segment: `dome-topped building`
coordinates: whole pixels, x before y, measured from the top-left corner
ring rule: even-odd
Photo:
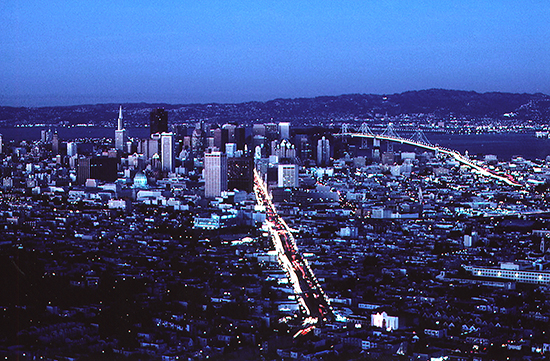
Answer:
[[[148,180],[146,176],[142,172],[138,172],[135,176],[133,182],[134,180],[134,187],[137,188],[146,188],[148,184]]]

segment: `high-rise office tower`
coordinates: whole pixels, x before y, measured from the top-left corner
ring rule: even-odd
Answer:
[[[235,130],[235,141],[238,150],[245,150],[246,144],[246,131],[245,127],[241,126],[238,126]]]
[[[252,158],[242,157],[236,157],[227,159],[228,165],[228,189],[231,190],[236,189],[245,191],[249,193],[253,191],[253,182],[254,178],[253,175],[254,163]]]
[[[266,131],[265,125],[263,124],[254,124],[253,127],[253,136],[255,136],[260,135],[265,137]]]
[[[312,158],[312,150],[310,144],[309,137],[305,134],[298,134],[295,138],[296,150],[296,154],[300,159],[303,162],[307,160]]]
[[[43,143],[50,143],[52,140],[52,136],[53,134],[51,130],[49,129],[47,130],[42,130],[41,133],[41,139]]]
[[[227,157],[224,153],[217,151],[206,152],[204,159],[205,196],[207,198],[219,197],[223,191],[227,190],[228,180]]]
[[[121,129],[123,130],[115,130],[115,149],[120,151],[124,151],[126,147],[126,133],[125,129]]]
[[[278,124],[279,136],[279,140],[288,139],[286,140],[290,139],[290,123],[286,122],[281,122]]]
[[[57,132],[55,132],[52,137],[52,150],[54,154],[58,154],[59,152],[59,136]]]
[[[225,124],[221,127],[222,131],[222,147],[219,149],[222,151],[226,151],[225,145],[228,143],[236,143],[235,139],[236,139],[235,135],[236,131],[236,126],[233,124]]]
[[[298,187],[299,183],[298,171],[298,167],[294,164],[278,164],[278,187]]]
[[[203,143],[204,138],[202,130],[199,128],[195,128],[193,131],[191,138],[191,147],[193,152],[198,153],[204,149],[204,141]]]
[[[325,138],[325,136],[322,137],[322,138],[318,140],[317,147],[317,165],[318,165],[322,167],[326,166],[329,164],[330,156],[330,145],[329,140]]]
[[[291,142],[287,139],[283,139],[280,143],[276,144],[274,149],[272,149],[272,155],[275,155],[279,157],[279,159],[289,159],[293,162],[295,161],[296,157],[296,150],[294,145],[290,143]]]
[[[126,130],[124,129],[122,111],[122,106],[120,106],[119,111],[118,123],[117,130],[115,130],[115,149],[119,150],[120,151],[124,151],[127,140],[126,137]]]
[[[90,160],[90,178],[104,181],[109,182],[114,182],[117,178],[117,165],[118,161],[116,157],[101,156],[99,157],[92,157]]]
[[[91,165],[90,158],[79,158],[78,160],[77,175],[77,180],[79,184],[83,184],[87,181],[86,180],[90,178],[91,169]]]
[[[160,170],[162,166],[161,158],[160,157],[158,153],[155,153],[151,158],[151,166],[153,170]]]
[[[217,128],[213,131],[214,145],[218,150],[223,150],[222,128]]]
[[[1,133],[0,136],[0,155],[3,151],[3,139]]]
[[[102,156],[100,157],[88,157],[78,158],[77,178],[77,182],[81,184],[85,183],[87,179],[97,179],[109,182],[114,182],[117,178],[117,159]]]
[[[168,132],[168,114],[163,108],[159,108],[154,110],[150,113],[150,134]]]
[[[121,129],[123,130],[115,130],[115,149],[120,151],[124,151],[125,150],[126,140],[126,133],[125,129]]]
[[[77,154],[77,143],[73,142],[68,142],[67,145],[67,155],[69,156],[73,156]]]
[[[264,123],[265,131],[265,135],[267,139],[268,142],[279,139],[278,138],[278,125],[274,123],[266,123],[265,125]]]
[[[235,143],[235,139],[236,125],[232,124],[224,124],[222,127],[222,132],[223,130],[227,131],[226,135],[227,137],[226,141],[230,143]]]
[[[174,135],[171,133],[161,133],[161,161],[162,167],[161,165],[163,171],[172,172],[174,169]]]
[[[126,144],[126,152],[129,154],[135,153],[137,148],[136,144],[132,141],[127,141]]]
[[[161,153],[161,149],[160,144],[161,137],[159,133],[156,133],[151,135],[150,139],[148,139],[148,158],[152,158],[154,154],[159,154]]]

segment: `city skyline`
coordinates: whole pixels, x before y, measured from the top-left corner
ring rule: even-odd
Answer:
[[[14,106],[70,105],[109,102],[226,103],[356,93],[390,94],[408,90],[435,88],[507,92],[550,93],[547,66],[550,55],[545,43],[549,31],[545,22],[550,10],[549,5],[535,1],[518,3],[489,1],[483,2],[463,1],[447,4],[415,1],[405,4],[393,0],[374,4],[351,2],[336,5],[328,2],[308,4],[233,1],[227,2],[210,1],[184,5],[165,1],[152,5],[140,6],[128,3],[114,5],[66,3],[48,4],[6,2],[0,9],[5,40],[0,47],[3,56],[0,62],[4,71],[1,77],[0,104]]]
[[[403,125],[422,119],[420,115],[406,115],[373,130],[366,123],[303,127],[284,122],[240,125],[200,121],[179,126],[174,133],[139,133],[118,150],[116,132],[125,131],[126,112],[118,107],[118,125],[109,127],[107,136],[66,136],[50,129],[39,129],[41,138],[16,141],[9,139],[0,153],[0,209],[2,277],[0,332],[0,357],[54,360],[63,357],[77,359],[184,359],[352,359],[373,356],[383,360],[396,354],[405,359],[504,359],[546,359],[550,350],[547,328],[550,310],[546,297],[550,281],[550,254],[548,247],[550,157],[548,127],[524,133],[506,123],[484,124],[484,151],[461,154],[450,144],[434,145],[421,128],[411,137],[397,131]],[[460,135],[471,139],[480,128],[465,119],[433,119],[434,123],[450,131],[444,138]],[[506,129],[515,142],[527,144],[520,156],[498,157],[494,135],[504,139],[506,133],[492,131]],[[538,142],[545,152],[542,158],[527,155]]]

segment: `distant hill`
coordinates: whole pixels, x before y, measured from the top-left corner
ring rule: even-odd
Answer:
[[[520,120],[532,119],[537,122],[546,122],[550,117],[550,96],[541,93],[531,94],[502,93],[496,92],[483,93],[438,89],[431,89],[386,95],[364,94],[354,94],[335,96],[324,96],[312,98],[278,99],[262,102],[250,102],[235,104],[192,104],[182,105],[137,103],[123,104],[125,121],[129,124],[136,126],[148,123],[148,114],[153,108],[162,107],[169,111],[169,120],[171,124],[202,119],[220,122],[283,121],[319,121],[342,120],[354,118],[365,119],[374,117],[378,114],[389,115],[424,113],[444,118],[452,114],[472,118],[501,118],[506,113],[515,113],[515,117]],[[56,124],[63,122],[68,124],[89,123],[100,125],[115,124],[119,104],[97,104],[95,105],[61,106],[32,108],[16,107],[0,107],[0,124],[6,126],[18,124]]]

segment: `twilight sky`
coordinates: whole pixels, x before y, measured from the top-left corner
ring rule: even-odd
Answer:
[[[0,105],[31,106],[134,102],[199,103],[214,102],[233,102],[354,93],[390,93],[430,88],[490,91],[550,93],[550,0],[468,0],[438,1],[418,0],[272,1],[198,0],[119,1],[1,0],[0,8]]]

